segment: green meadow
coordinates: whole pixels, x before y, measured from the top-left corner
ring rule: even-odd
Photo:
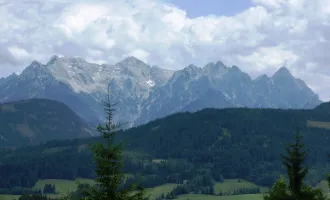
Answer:
[[[77,189],[77,183],[85,183],[92,184],[95,182],[91,179],[80,179],[73,180],[51,179],[39,180],[33,188],[34,189],[42,189],[47,184],[54,184],[56,188],[58,194],[54,196],[58,196]],[[261,193],[266,193],[269,189],[266,187],[261,187],[253,183],[240,179],[228,179],[223,182],[215,182],[214,189],[215,193],[224,192],[231,193],[235,190],[246,188],[260,188]],[[184,195],[177,196],[177,200],[263,200],[263,194],[246,194],[238,195],[222,196],[218,196],[199,194],[188,194]],[[159,186],[151,188],[147,188],[147,194],[150,195],[150,200],[153,200],[163,194],[165,195],[175,188],[179,184],[164,184]],[[328,193],[330,192],[326,181],[323,181],[316,185],[316,188],[320,188]],[[20,197],[17,195],[1,195],[1,200],[14,200]],[[55,195],[48,195],[53,196]]]
[[[91,179],[79,179],[73,180],[51,179],[46,179],[44,180],[39,180],[33,188],[34,189],[42,189],[46,184],[50,184],[55,185],[57,193],[56,197],[62,195],[70,191],[73,191],[77,189],[77,183],[85,183],[92,184],[95,182]],[[262,187],[260,187],[250,182],[243,180],[238,181],[238,179],[229,179],[221,183],[219,182],[215,183],[214,188],[216,193],[223,192],[233,192],[234,190],[246,188],[255,188],[259,187],[263,193],[269,189]],[[262,194],[233,195],[231,196],[216,196],[197,194],[189,194],[183,195],[178,196],[177,200],[211,200],[215,199],[219,200],[223,199],[236,200],[257,199],[262,199]],[[166,195],[168,193],[172,191],[178,184],[164,184],[159,186],[151,188],[146,189],[148,195],[150,195],[150,200],[152,200],[158,197],[162,194]],[[2,195],[4,200],[11,200],[18,199],[19,196],[15,195]],[[48,196],[53,196],[52,194]]]

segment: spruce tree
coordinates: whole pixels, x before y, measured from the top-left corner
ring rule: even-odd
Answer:
[[[330,173],[327,177],[328,186],[330,189]],[[330,158],[330,154],[328,154],[329,159]]]
[[[97,176],[96,180],[96,185],[87,190],[80,191],[81,193],[81,199],[100,200],[140,200],[145,199],[145,190],[135,184],[131,184],[124,188],[121,187],[124,180],[124,173],[121,171],[123,166],[122,143],[116,145],[114,142],[119,127],[113,120],[114,106],[117,104],[110,104],[110,92],[108,87],[108,97],[104,104],[106,117],[106,121],[104,125],[99,125],[96,127],[101,136],[105,142],[101,143],[90,144],[91,149],[95,156],[96,172]]]
[[[286,169],[288,174],[289,182],[289,189],[290,191],[292,196],[296,199],[300,199],[302,192],[303,180],[306,176],[308,172],[308,168],[303,166],[303,163],[308,154],[307,151],[303,150],[304,146],[305,145],[301,143],[302,138],[303,138],[299,132],[299,130],[297,130],[295,137],[295,142],[292,144],[287,145],[285,149],[287,154],[288,155],[285,155],[281,154],[282,158],[282,162]]]
[[[306,176],[308,172],[308,168],[302,165],[304,161],[307,156],[307,151],[303,150],[304,146],[301,141],[303,137],[300,134],[298,130],[295,136],[295,141],[293,144],[287,145],[285,149],[288,155],[281,154],[282,158],[282,163],[286,169],[289,180],[289,187],[285,182],[283,177],[276,181],[274,185],[268,193],[264,196],[263,200],[326,200],[327,198],[321,189],[314,189],[310,186],[303,183],[303,180]]]
[[[286,184],[283,176],[279,176],[281,177],[275,182],[273,186],[268,193],[264,195],[263,199],[266,200],[282,200],[289,199],[290,197],[290,195],[287,190],[287,186]]]

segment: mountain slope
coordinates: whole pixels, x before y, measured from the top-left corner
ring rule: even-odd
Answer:
[[[280,68],[272,77],[263,75],[254,80],[247,74],[241,71],[237,66],[227,67],[220,62],[215,63],[210,63],[202,68],[191,65],[182,70],[176,71],[166,84],[154,87],[150,94],[144,103],[140,118],[136,121],[136,125],[143,124],[154,119],[166,116],[177,112],[188,111],[194,112],[203,108],[249,107],[252,108],[313,108],[321,103],[318,96],[300,79],[295,79],[285,67]]]
[[[29,99],[31,100],[26,100],[1,104],[0,107],[0,147],[11,146],[18,146],[38,143],[56,139],[68,139],[92,136],[92,132],[85,122],[80,119],[69,107],[62,103],[53,100],[41,99]]]
[[[299,128],[309,141],[317,141],[325,144],[328,139],[330,140],[330,130],[309,125],[309,121],[318,122],[330,123],[330,103],[323,103],[313,109],[280,109],[258,108],[244,108],[204,109],[194,113],[186,112],[174,114],[163,118],[152,121],[144,125],[129,129],[119,135],[122,139],[126,140],[129,148],[143,148],[145,151],[150,152],[157,157],[166,158],[168,152],[172,152],[174,147],[179,148],[181,152],[177,154],[173,154],[172,157],[180,157],[183,153],[182,149],[197,151],[205,148],[204,144],[196,148],[191,146],[184,147],[192,140],[198,140],[198,138],[212,143],[205,143],[205,145],[209,145],[217,140],[217,136],[221,136],[221,132],[225,129],[232,132],[231,138],[237,140],[242,140],[239,135],[253,139],[252,135],[259,135],[262,137],[270,137],[280,141],[290,140],[295,133],[296,128]],[[163,146],[151,141],[156,141],[161,137]],[[275,145],[277,141],[267,141]],[[170,141],[177,144],[167,143]],[[197,138],[190,138],[194,135]]]
[[[66,104],[85,120],[92,124],[103,120],[102,100],[106,98],[108,84],[110,84],[111,98],[114,103],[118,102],[118,109],[121,113],[116,116],[116,121],[127,123],[128,127],[145,123],[154,119],[166,116],[177,112],[188,111],[195,111],[206,108],[244,107],[279,108],[312,108],[321,103],[318,96],[301,80],[295,79],[285,67],[280,68],[272,77],[263,75],[254,80],[246,73],[241,71],[237,66],[227,67],[222,62],[210,63],[201,68],[193,65],[188,66],[181,70],[175,71],[163,69],[156,66],[150,66],[133,57],[129,57],[114,65],[105,64],[101,65],[90,63],[80,58],[69,58],[54,56],[44,65],[36,61],[32,62],[20,75],[13,74],[9,77],[0,79],[0,103],[32,98],[46,98],[56,100]]]
[[[151,88],[156,84],[160,85],[165,83],[172,74],[172,70],[166,70],[155,66],[151,67],[139,60],[133,57],[129,57],[114,65],[100,65],[89,63],[80,58],[60,58],[57,56],[52,56],[50,60],[45,65],[35,61],[30,64],[19,76],[13,78],[9,81],[4,80],[0,81],[0,101],[5,102],[33,98],[44,98],[53,99],[64,103],[70,106],[77,114],[90,123],[95,123],[104,119],[102,102],[106,97],[108,84],[110,84],[112,101],[120,103],[119,108],[122,114],[117,116],[117,120],[123,122],[128,122],[130,127],[139,114],[141,108],[140,103],[148,94]]]
[[[226,178],[244,178],[262,185],[271,185],[278,175],[284,172],[281,162],[280,155],[284,150],[286,144],[291,143],[298,127],[305,138],[303,141],[309,150],[309,155],[307,162],[313,172],[308,178],[311,182],[315,183],[321,180],[325,177],[325,172],[329,170],[328,161],[328,157],[330,137],[330,103],[325,103],[316,108],[308,110],[280,109],[238,108],[214,109],[206,109],[193,113],[188,112],[175,114],[126,131],[119,135],[126,145],[126,149],[132,151],[136,151],[148,153],[158,159],[182,159],[199,166],[202,162],[205,166],[211,167],[215,176],[220,173]]]
[[[148,162],[142,161],[140,158],[127,164],[125,170],[136,170],[124,172],[136,174],[147,173],[158,175],[169,173],[176,177],[174,180],[186,180],[192,178],[199,171],[210,172],[213,178],[218,181],[221,176],[225,178],[242,178],[266,186],[271,186],[281,173],[282,175],[285,170],[282,165],[280,155],[284,150],[285,144],[292,142],[298,126],[304,137],[303,141],[309,150],[309,155],[306,164],[311,168],[311,172],[307,179],[310,183],[316,183],[323,179],[330,169],[328,163],[328,159],[330,136],[330,117],[329,113],[330,103],[324,103],[317,108],[308,110],[297,110],[246,108],[207,109],[192,113],[179,113],[133,128],[118,133],[118,140],[124,140],[124,151],[131,152],[130,156],[143,155],[149,158]],[[0,184],[11,180],[12,174],[22,174],[20,166],[27,163],[31,166],[35,166],[35,171],[41,170],[45,174],[41,177],[33,171],[29,172],[35,180],[51,178],[75,177],[90,177],[93,170],[93,158],[85,144],[93,143],[100,138],[90,138],[68,141],[53,141],[37,146],[9,151],[0,151],[0,170],[8,171],[0,182]],[[54,164],[53,168],[49,169],[52,173],[45,171],[45,160]],[[165,160],[165,164],[154,165],[150,159]],[[56,163],[56,159],[62,159],[61,163]],[[140,167],[133,168],[136,163]],[[26,179],[23,183],[30,183]],[[18,179],[29,178],[24,176]],[[42,156],[39,152],[45,152]],[[25,161],[19,161],[23,157]],[[18,180],[17,184],[22,184]],[[8,168],[17,170],[8,170]]]

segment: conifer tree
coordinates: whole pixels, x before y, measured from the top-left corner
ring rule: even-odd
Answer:
[[[327,198],[321,189],[314,189],[310,186],[303,183],[303,180],[306,176],[308,172],[308,168],[302,165],[304,161],[307,156],[307,151],[302,150],[304,146],[301,141],[302,137],[303,138],[300,134],[298,130],[295,136],[295,142],[292,144],[286,146],[287,155],[281,154],[282,158],[282,162],[286,169],[289,180],[289,187],[285,182],[283,177],[276,181],[274,185],[268,193],[264,196],[263,200],[326,200]]]
[[[304,146],[305,145],[301,143],[302,138],[303,138],[299,132],[299,130],[297,130],[295,137],[295,142],[292,144],[287,145],[285,149],[287,154],[288,155],[285,155],[281,154],[282,158],[282,162],[286,169],[288,174],[289,182],[289,189],[291,193],[291,195],[297,199],[301,196],[302,192],[303,180],[306,176],[308,172],[308,168],[303,166],[303,163],[308,154],[307,151],[303,150]]]
[[[330,173],[327,178],[328,187],[330,188]],[[330,154],[328,154],[329,159],[330,158]]]
[[[97,177],[96,181],[96,185],[86,190],[81,191],[80,199],[101,200],[145,200],[145,190],[135,184],[131,184],[124,188],[120,187],[124,180],[124,175],[121,170],[123,166],[122,143],[116,145],[114,142],[119,127],[113,120],[113,112],[115,111],[114,106],[117,104],[110,104],[110,92],[108,87],[108,97],[104,104],[106,117],[106,121],[104,125],[99,125],[96,127],[101,136],[104,140],[104,143],[99,143],[91,144],[91,149],[94,154],[95,158],[96,170]]]

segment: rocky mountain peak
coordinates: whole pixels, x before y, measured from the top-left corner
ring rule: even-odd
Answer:
[[[183,69],[190,70],[197,70],[200,68],[196,66],[197,65],[191,64],[189,65]]]
[[[53,55],[53,57],[52,55],[50,59],[47,63],[47,65],[53,64],[54,63],[60,59],[59,56],[55,55]]]
[[[80,57],[61,57],[63,58],[58,59],[66,63],[73,65],[77,65],[88,64],[88,62],[84,59]]]
[[[227,66],[221,61],[217,61],[215,64],[216,67],[221,68],[227,68]]]
[[[42,66],[43,65],[39,62],[35,60],[33,61],[32,62],[28,67],[28,68],[31,67],[29,68],[34,68]]]
[[[89,121],[98,120],[103,110],[98,108],[100,102],[106,94],[106,89],[109,83],[113,86],[111,92],[115,102],[121,102],[120,109],[121,113],[118,117],[119,122],[128,120],[133,123],[139,118],[143,119],[140,123],[152,120],[156,117],[162,117],[188,108],[192,110],[213,107],[221,108],[229,105],[234,106],[281,108],[303,108],[308,100],[308,108],[320,104],[319,98],[308,87],[304,82],[294,78],[286,67],[282,67],[271,77],[263,75],[254,80],[246,73],[240,70],[237,66],[227,67],[220,61],[208,64],[202,68],[192,64],[180,70],[169,70],[149,65],[134,57],[128,57],[114,65],[101,65],[90,63],[81,58],[65,58],[54,55],[50,59],[46,66],[36,61],[32,62],[22,73],[19,77],[14,79],[11,82],[1,78],[0,87],[0,99],[15,100],[33,97],[40,97],[58,100],[70,106],[80,115]],[[93,107],[93,111],[87,109]]]
[[[7,77],[17,77],[18,76],[14,71],[12,74]]]
[[[214,64],[215,63],[209,63],[203,67],[203,72],[209,75],[221,75],[227,71],[228,67],[224,65],[224,63],[220,61],[219,61]]]
[[[130,56],[121,61],[116,64],[117,65],[135,67],[140,66],[142,65],[147,66],[147,64],[137,58],[133,56]]]
[[[114,68],[116,72],[123,76],[134,77],[141,79],[142,78],[149,78],[150,74],[151,67],[142,61],[132,56],[130,56],[119,62],[114,65]]]
[[[289,77],[293,78],[292,74],[290,72],[287,68],[283,66],[283,67],[280,68],[274,73],[273,78],[280,77]]]
[[[24,69],[20,75],[21,76],[27,75],[33,73],[33,74],[36,73],[40,73],[42,71],[46,70],[45,66],[39,62],[37,61],[33,61],[29,66]]]
[[[258,76],[255,80],[255,82],[262,82],[262,83],[266,82],[270,80],[270,76],[269,78],[266,74],[265,74]]]
[[[282,88],[282,92],[284,89],[289,91],[291,89],[296,88],[300,88],[299,84],[300,85],[303,85],[296,82],[299,82],[295,78],[286,67],[281,67],[276,71],[272,77],[272,80],[280,86]]]
[[[198,76],[202,74],[202,70],[201,68],[196,66],[196,65],[191,64],[189,65],[182,70],[182,71],[184,74],[190,76],[188,77],[193,77]]]
[[[238,66],[234,65],[231,67],[230,66],[231,71],[238,72],[242,72]]]

